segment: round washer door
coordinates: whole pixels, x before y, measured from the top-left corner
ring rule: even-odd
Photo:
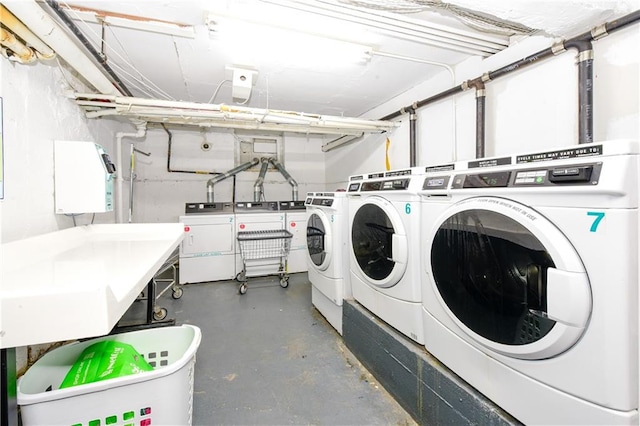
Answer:
[[[381,197],[369,197],[356,210],[351,223],[351,231],[352,253],[356,261],[353,267],[358,269],[363,279],[371,285],[384,288],[392,287],[398,283],[406,271],[408,256],[408,244],[405,230],[400,216],[391,203]]]
[[[307,252],[312,266],[316,269],[322,271],[326,270],[330,265],[332,256],[331,231],[331,226],[326,214],[320,210],[316,210],[309,214],[307,221]]]
[[[591,314],[592,302],[590,284],[582,262],[574,247],[561,231],[541,214],[529,207],[507,199],[491,197],[478,197],[465,200],[454,205],[439,218],[428,238],[432,239],[427,269],[441,303],[454,321],[472,340],[491,350],[510,357],[525,359],[542,359],[552,357],[569,349],[582,335]]]

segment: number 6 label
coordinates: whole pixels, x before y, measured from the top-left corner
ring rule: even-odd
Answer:
[[[590,228],[590,232],[596,232],[600,224],[600,223],[605,216],[605,212],[587,212],[587,215],[590,216],[594,217],[593,223],[592,223]]]

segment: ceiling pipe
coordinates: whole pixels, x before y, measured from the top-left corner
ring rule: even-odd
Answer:
[[[47,5],[52,8],[52,9],[75,36],[109,75],[114,81],[120,92],[128,96],[132,96],[132,94],[126,86],[108,64],[106,56],[101,54],[95,50],[91,43],[60,7],[56,0],[46,0]]]
[[[47,60],[54,59],[56,55],[54,51],[31,31],[7,9],[0,3],[0,22],[14,34],[21,38],[26,44],[34,50],[37,58],[43,60]]]
[[[277,169],[288,182],[292,187],[292,201],[298,201],[298,185],[296,181],[292,177],[284,168],[281,164],[274,159],[269,157],[269,162]]]
[[[467,87],[481,82],[485,83],[563,52],[568,48],[579,49],[579,61],[584,64],[579,65],[579,140],[579,144],[588,143],[593,140],[593,76],[593,53],[589,53],[592,40],[597,40],[613,32],[640,21],[640,9],[619,19],[609,22],[597,27],[590,31],[545,49],[493,71],[488,72],[479,77],[420,101],[409,107],[405,107],[380,119],[382,121],[390,120],[401,116],[408,112],[414,105],[419,108],[461,92]]]
[[[7,58],[11,59],[23,64],[34,62],[37,59],[34,51],[22,43],[11,33],[3,28],[0,28],[0,45],[14,53],[12,55],[8,53]]]
[[[262,158],[261,161],[262,163],[258,178],[254,185],[254,202],[258,202],[260,201],[264,191],[263,189],[263,185],[265,177],[269,165],[268,158]]]
[[[243,164],[226,172],[227,173],[222,173],[212,178],[207,181],[207,203],[214,203],[214,185],[219,182],[229,177],[233,176],[258,164],[261,161],[257,158],[255,158],[251,161]]]
[[[33,0],[22,0],[3,3],[11,12],[41,40],[49,46],[85,79],[101,93],[111,95],[116,95],[120,94],[113,84],[86,55],[50,16]]]
[[[112,115],[142,118],[147,122],[176,123],[213,127],[257,129],[320,134],[338,134],[342,135],[355,134],[359,135],[363,132],[385,132],[398,127],[399,123],[346,117],[312,114],[300,112],[229,106],[222,104],[213,104],[173,101],[81,93],[75,93],[76,103],[83,108],[88,119]]]
[[[143,138],[146,134],[146,122],[139,121],[135,123],[137,131],[133,133],[121,132],[116,133],[116,214],[116,223],[124,223],[124,204],[123,183],[124,175],[122,150],[123,138],[127,137],[136,139]]]

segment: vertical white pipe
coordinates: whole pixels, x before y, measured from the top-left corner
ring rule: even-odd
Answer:
[[[116,135],[116,167],[117,171],[116,180],[116,223],[124,223],[124,211],[123,182],[124,176],[122,152],[122,141],[124,137],[137,138],[143,138],[146,134],[146,122],[136,122],[137,132],[133,133],[119,132]]]

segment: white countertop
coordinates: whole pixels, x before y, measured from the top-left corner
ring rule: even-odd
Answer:
[[[0,289],[0,348],[6,348],[107,335],[185,236],[182,223],[162,224],[112,224],[79,226],[1,245],[2,267]]]

